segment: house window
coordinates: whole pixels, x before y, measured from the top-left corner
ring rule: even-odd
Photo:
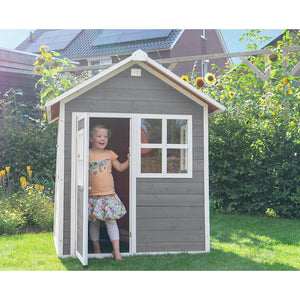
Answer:
[[[208,64],[209,60],[205,60],[201,62],[202,70],[202,77],[205,77],[206,73],[207,75],[208,69]]]
[[[206,39],[206,33],[205,29],[201,29],[200,32],[201,32],[200,35],[201,33],[201,38]]]
[[[192,177],[192,116],[169,116],[147,115],[139,118],[140,129],[139,134],[139,164],[138,177]]]
[[[112,60],[111,57],[106,57],[104,58],[92,60],[89,60],[88,63],[90,66],[100,65],[98,66],[108,65],[112,64]],[[103,68],[102,70],[100,66],[99,69],[100,70],[92,70],[88,73],[90,73],[90,75],[95,75],[99,73],[99,72],[103,70]]]

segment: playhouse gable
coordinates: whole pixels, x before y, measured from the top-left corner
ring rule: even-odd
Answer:
[[[148,57],[144,51],[138,50],[129,57],[107,69],[103,71],[79,85],[73,88],[56,98],[46,103],[47,120],[51,123],[59,118],[59,107],[60,103],[66,103],[72,100],[116,75],[136,64],[148,71],[192,100],[202,106],[207,105],[209,114],[220,112],[225,110],[224,106],[191,85],[164,67]],[[131,76],[140,76],[140,72],[136,69],[132,69]]]

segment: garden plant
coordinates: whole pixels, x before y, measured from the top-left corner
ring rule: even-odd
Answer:
[[[300,45],[300,33],[296,34],[286,31],[283,38],[269,56],[267,66],[271,67],[270,77],[265,83],[252,71],[244,64],[230,65],[223,71],[214,65],[214,70],[219,76],[210,73],[204,78],[197,77],[197,73],[193,72],[183,78],[227,107],[224,113],[212,116],[209,120],[210,158],[210,193],[215,209],[250,214],[266,214],[279,217],[300,217],[300,91],[300,77],[287,75],[299,61],[300,54],[296,52],[291,52],[288,57],[283,57],[282,48]],[[265,42],[268,38],[261,35],[261,31],[252,30],[245,33],[242,39],[249,41],[248,50],[257,50],[259,42]],[[265,60],[264,55],[248,57],[252,64],[264,73],[265,67]]]

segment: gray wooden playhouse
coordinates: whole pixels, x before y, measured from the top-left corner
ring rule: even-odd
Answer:
[[[208,252],[210,248],[209,215],[208,127],[208,115],[225,110],[223,106],[148,57],[142,50],[138,50],[129,57],[97,75],[46,104],[48,122],[59,121],[58,132],[56,178],[54,240],[58,257],[76,256],[86,265],[89,257],[104,257],[112,254],[91,254],[89,248],[87,207],[88,203],[88,168],[89,130],[92,125],[98,123],[108,124],[112,131],[110,146],[119,156],[120,161],[125,160],[129,148],[131,157],[129,170],[124,173],[114,172],[116,191],[128,210],[128,214],[118,221],[122,256],[142,254],[192,252]]]

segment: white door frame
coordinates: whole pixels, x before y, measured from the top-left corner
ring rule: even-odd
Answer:
[[[89,119],[87,113],[78,113],[72,115],[72,142],[71,187],[71,206],[72,210],[71,223],[72,228],[71,233],[72,242],[71,249],[76,257],[80,260],[83,265],[88,265],[88,193],[88,147],[89,125]],[[82,238],[79,242],[77,239],[77,231],[78,213],[77,209],[78,201],[78,188],[80,184],[83,195],[82,198]],[[78,140],[80,131],[78,128],[78,124],[82,119],[84,122],[82,140]],[[82,244],[81,253],[78,249],[78,245]],[[77,172],[78,167],[81,171]],[[77,150],[81,147],[80,151]]]
[[[130,159],[129,174],[129,234],[129,254],[136,254],[136,159]],[[75,185],[76,173],[75,175],[76,165],[76,155],[75,151],[76,147],[76,139],[73,139],[73,134],[77,133],[76,132],[76,120],[77,116],[83,114],[79,112],[72,112],[72,146],[71,189],[71,252],[75,257],[76,251],[76,242],[75,238],[76,230],[76,212],[75,193],[76,189]],[[130,157],[133,158],[137,157],[137,149],[136,145],[137,137],[137,119],[134,114],[118,113],[120,114],[110,113],[86,113],[87,115],[88,125],[90,118],[110,118],[129,119],[130,123],[129,136],[130,153]],[[111,254],[89,254],[88,257],[100,257],[111,256]]]

